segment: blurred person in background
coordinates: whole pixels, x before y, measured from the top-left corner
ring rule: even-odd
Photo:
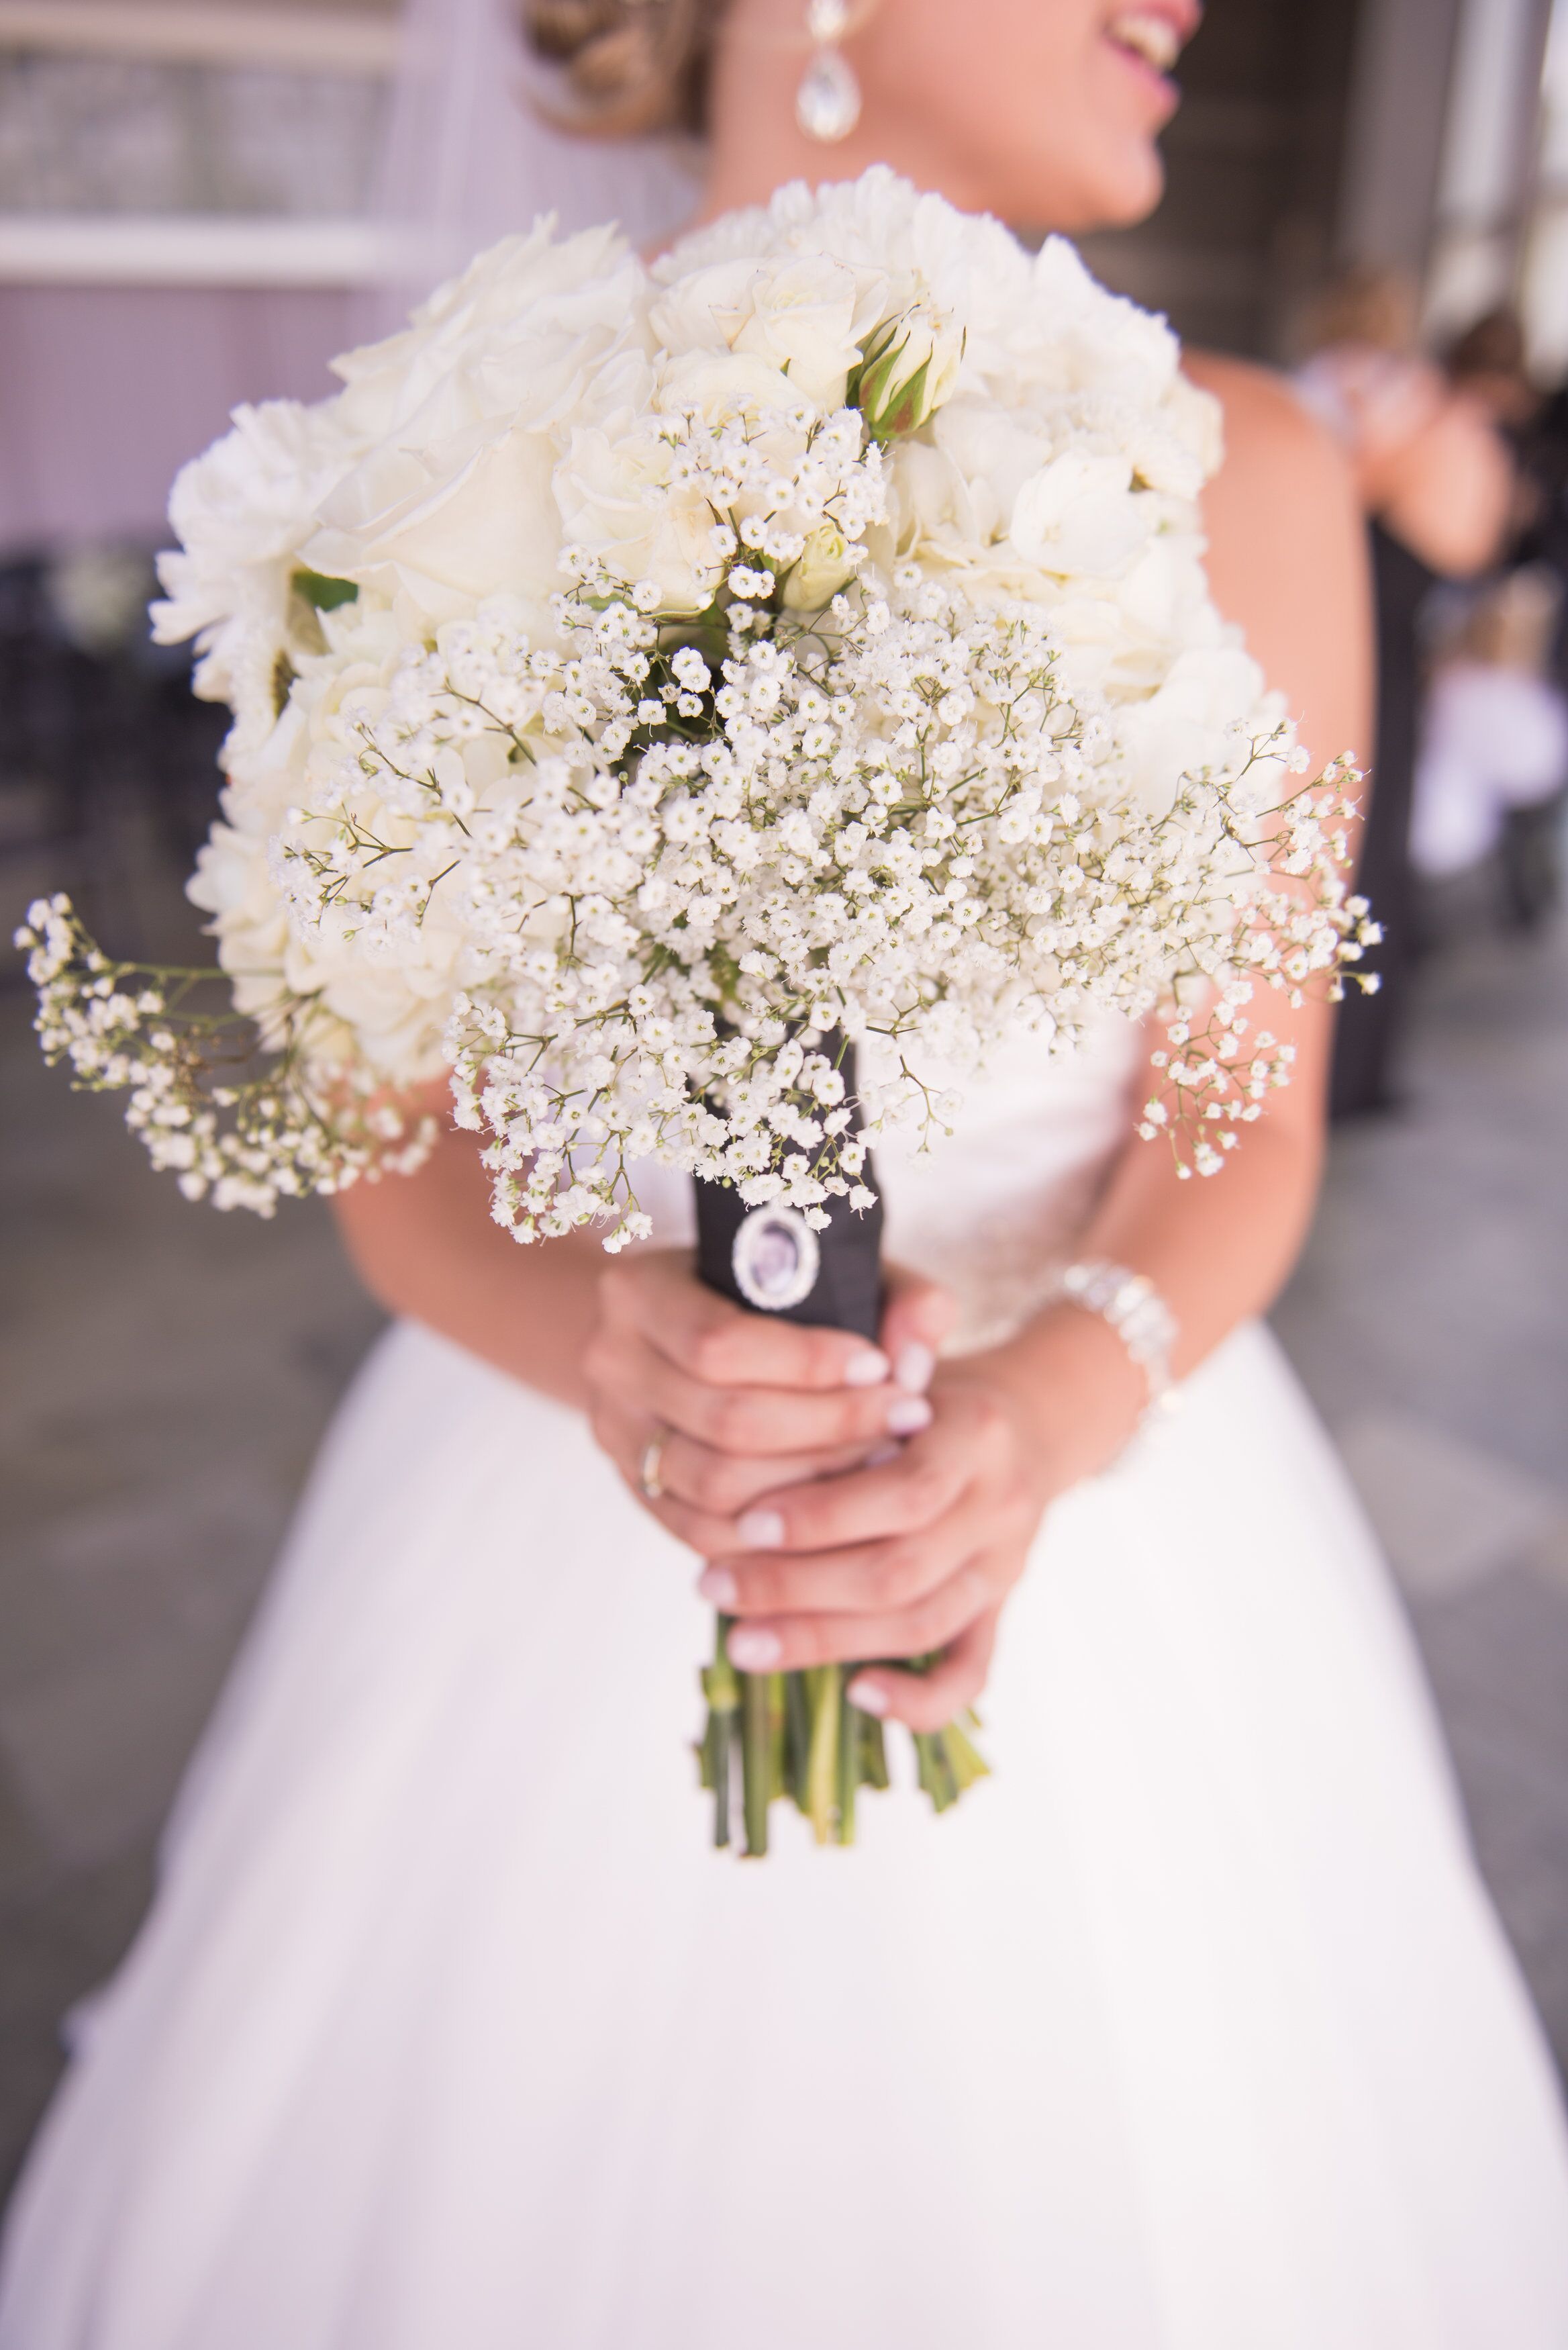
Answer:
[[[1450,343],[1443,359],[1443,369],[1453,388],[1476,403],[1517,452],[1529,449],[1531,430],[1544,404],[1529,371],[1523,323],[1514,306],[1504,303],[1483,314]]]
[[[1506,307],[1489,314],[1464,336],[1450,355],[1449,365],[1461,382],[1485,400],[1513,444],[1521,476],[1517,534],[1511,557],[1518,565],[1543,567],[1556,581],[1559,591],[1557,615],[1546,652],[1546,672],[1568,692],[1568,384],[1542,392],[1531,379],[1526,363],[1523,332],[1516,313]]]
[[[1568,689],[1568,385],[1561,386],[1539,401],[1520,437],[1520,457],[1532,494],[1518,550],[1520,560],[1547,565],[1563,588],[1563,602],[1552,649],[1552,670],[1560,683]]]
[[[1563,601],[1558,582],[1542,566],[1511,570],[1481,590],[1438,652],[1427,700],[1416,781],[1411,844],[1415,869],[1427,879],[1444,880],[1474,868],[1495,853],[1501,864],[1508,918],[1520,931],[1532,931],[1555,909],[1562,890],[1558,843],[1568,782],[1568,699],[1548,671]]]
[[[1516,467],[1513,507],[1502,578],[1470,602],[1458,639],[1445,647],[1427,714],[1425,816],[1417,779],[1417,868],[1435,874],[1445,839],[1466,790],[1475,812],[1489,808],[1486,847],[1499,857],[1509,922],[1522,932],[1533,930],[1556,907],[1561,892],[1562,829],[1568,757],[1560,739],[1568,686],[1568,407],[1562,393],[1546,399],[1530,374],[1523,321],[1511,303],[1485,312],[1450,345],[1443,364],[1452,385],[1483,410],[1511,451]]]
[[[693,1277],[688,1185],[658,1200],[659,1244],[607,1262],[592,1232],[523,1251],[496,1227],[473,1138],[449,1127],[420,1173],[344,1192],[340,1222],[366,1282],[400,1318],[365,1368],[321,1459],[286,1564],[181,1799],[153,1912],[124,1969],[79,2024],[78,2056],[20,2189],[0,2306],[0,2350],[1561,2350],[1568,2336],[1568,2143],[1548,2059],[1468,1850],[1408,1638],[1349,1488],[1259,1316],[1298,1249],[1321,1168],[1330,1007],[1269,996],[1264,1015],[1299,1056],[1220,1183],[1193,1182],[1133,1136],[1155,1039],[1117,1022],[1066,1063],[1025,1048],[965,1110],[948,1155],[878,1159],[896,1247],[1003,1307],[1003,1333],[938,1359],[955,1301],[929,1276],[897,1286],[880,1346],[741,1315]],[[527,18],[590,114],[646,124],[707,80],[707,219],[882,159],[967,207],[1075,232],[1153,208],[1187,0],[887,0],[833,17],[864,109],[826,156],[801,117],[814,21],[791,1],[531,0]],[[731,1613],[749,1670],[868,1657],[851,1694],[871,1714],[933,1729],[988,1686],[997,1776],[940,1828],[889,1808],[846,1856],[792,1848],[741,1868],[702,1847],[683,1734],[707,1624],[696,1590]],[[1370,639],[1361,514],[1342,453],[1279,384],[1238,362],[1187,355],[1227,446],[1201,507],[1213,593],[1324,760],[1366,737]],[[1037,1287],[1058,1250],[1134,1269],[1168,1302],[1183,1417],[1141,1434],[1147,1385],[1106,1321]]]
[[[1419,634],[1422,608],[1435,582],[1480,574],[1503,552],[1513,512],[1516,473],[1506,444],[1484,400],[1454,383],[1417,348],[1417,303],[1413,286],[1396,271],[1367,268],[1349,273],[1321,297],[1308,323],[1296,389],[1347,449],[1370,534],[1376,617],[1377,712],[1358,880],[1385,934],[1367,960],[1381,980],[1376,994],[1353,992],[1340,1010],[1331,1083],[1331,1114],[1343,1118],[1392,1107],[1397,1101],[1397,1057],[1417,931],[1409,843],[1421,695]]]

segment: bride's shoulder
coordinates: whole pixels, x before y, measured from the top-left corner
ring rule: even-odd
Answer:
[[[1280,372],[1262,364],[1189,346],[1182,350],[1181,369],[1191,382],[1218,400],[1224,415],[1228,455],[1239,456],[1249,463],[1303,458],[1349,478],[1349,466],[1337,441]]]
[[[1282,530],[1301,532],[1303,543],[1297,552],[1360,549],[1362,517],[1350,461],[1339,442],[1298,397],[1285,378],[1258,364],[1206,351],[1188,350],[1183,357],[1183,371],[1191,382],[1218,400],[1223,418],[1223,459],[1205,502],[1212,538],[1237,536],[1244,543],[1270,543],[1278,553]]]
[[[1282,686],[1323,754],[1369,740],[1371,621],[1366,525],[1348,460],[1340,446],[1282,378],[1258,365],[1207,352],[1189,351],[1182,361],[1189,381],[1216,397],[1222,410],[1224,456],[1202,499],[1210,584],[1221,612],[1240,622],[1271,681]]]

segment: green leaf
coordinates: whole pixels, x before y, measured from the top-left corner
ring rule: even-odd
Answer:
[[[307,568],[298,568],[292,575],[292,585],[296,593],[319,611],[330,610],[357,600],[359,590],[357,583],[323,575]]]

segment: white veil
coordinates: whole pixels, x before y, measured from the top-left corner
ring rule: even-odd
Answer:
[[[605,220],[618,220],[635,246],[649,246],[675,228],[695,208],[696,153],[691,142],[667,139],[590,140],[557,132],[541,120],[528,99],[527,66],[514,8],[505,0],[405,0],[405,55],[395,88],[383,157],[378,210],[400,257],[395,280],[369,299],[379,315],[370,331],[384,331],[399,321],[410,304],[503,234],[528,228],[539,213],[555,212],[566,233]]]

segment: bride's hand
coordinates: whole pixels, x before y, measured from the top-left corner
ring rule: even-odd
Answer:
[[[700,1586],[714,1604],[740,1619],[729,1643],[736,1665],[755,1670],[943,1651],[940,1664],[919,1676],[878,1667],[856,1675],[855,1701],[917,1729],[940,1729],[978,1695],[987,1676],[1001,1604],[1022,1573],[1041,1516],[1054,1490],[1031,1415],[998,1357],[976,1357],[931,1373],[954,1309],[945,1291],[894,1270],[881,1350],[846,1334],[811,1329],[742,1311],[701,1285],[683,1253],[648,1251],[620,1258],[601,1281],[600,1319],[585,1360],[595,1435],[652,1515],[710,1562]],[[642,1492],[642,1469],[657,1436],[659,1494]]]
[[[923,1394],[952,1313],[945,1293],[915,1276],[894,1273],[881,1349],[851,1334],[807,1327],[742,1310],[707,1288],[694,1276],[690,1253],[652,1250],[627,1253],[607,1266],[599,1282],[597,1321],[583,1358],[593,1431],[631,1488],[666,1527],[706,1558],[728,1556],[765,1535],[742,1523],[759,1498],[853,1468],[931,1425],[932,1409]],[[656,1438],[657,1494],[644,1490],[643,1472]]]
[[[940,1729],[976,1699],[987,1678],[1002,1605],[1023,1573],[1039,1524],[1056,1487],[1024,1392],[995,1358],[980,1356],[940,1368],[931,1388],[932,1423],[887,1458],[830,1481],[773,1492],[741,1522],[747,1549],[712,1556],[699,1586],[718,1607],[740,1619],[729,1638],[729,1654],[742,1670],[785,1669],[870,1658],[905,1659],[940,1651],[940,1662],[920,1676],[880,1667],[857,1673],[848,1694],[862,1709],[926,1731]]]

